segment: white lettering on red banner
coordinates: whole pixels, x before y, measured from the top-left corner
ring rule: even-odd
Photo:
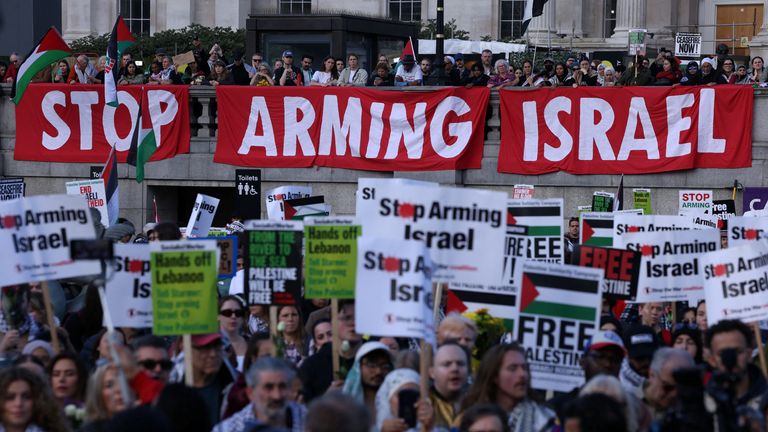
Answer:
[[[640,174],[698,168],[734,168],[751,166],[753,90],[747,86],[726,86],[717,87],[667,88],[625,87],[620,91],[610,88],[548,89],[532,91],[501,91],[502,138],[499,156],[499,172],[536,175],[561,170],[576,174]]]
[[[425,92],[386,91],[350,88],[265,88],[217,87],[219,131],[214,161],[241,166],[280,167],[299,167],[320,166],[372,170],[438,170],[479,168],[482,155],[484,122],[489,95],[488,89],[449,88]]]
[[[118,92],[119,107],[115,108],[105,104],[103,86],[93,85],[75,85],[33,84],[28,87],[22,101],[16,108],[17,143],[25,143],[15,147],[14,159],[51,162],[81,162],[102,163],[107,159],[112,145],[116,147],[119,161],[124,163],[132,141],[140,109],[143,129],[153,129],[157,143],[157,149],[150,160],[159,160],[190,152],[189,90],[187,86],[121,86]]]

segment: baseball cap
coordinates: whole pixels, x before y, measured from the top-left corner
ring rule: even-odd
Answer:
[[[454,55],[455,60],[464,60],[463,54],[462,53],[458,53]]]
[[[548,57],[543,60],[543,63],[553,63],[554,65],[554,60],[550,57]]]
[[[191,338],[192,345],[195,347],[203,347],[209,345],[213,343],[222,341],[222,335],[218,332],[215,333],[192,335]]]
[[[584,350],[585,354],[591,350],[600,350],[613,347],[620,349],[624,356],[626,353],[623,341],[619,335],[612,331],[602,331],[602,330],[595,333],[591,339],[586,344]]]
[[[637,325],[628,329],[624,335],[624,345],[626,348],[630,358],[647,357],[651,357],[659,346],[658,338],[655,332],[651,327],[642,325]]]
[[[282,57],[293,57],[293,55],[292,51],[288,50],[284,50],[282,54]]]

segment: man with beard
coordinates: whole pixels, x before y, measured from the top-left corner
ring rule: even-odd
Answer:
[[[285,360],[271,357],[262,357],[253,364],[249,370],[246,377],[251,403],[239,412],[214,427],[214,432],[243,432],[265,428],[274,428],[287,431],[302,432],[306,408],[287,399],[291,391],[291,384],[295,377],[294,369]]]
[[[564,259],[566,264],[571,264],[571,257],[575,246],[579,244],[579,219],[576,217],[570,217],[568,224],[568,229],[564,237],[565,246],[564,249],[565,255]]]
[[[353,366],[348,374],[344,383],[343,392],[364,404],[371,415],[371,423],[376,417],[376,406],[375,401],[377,392],[381,386],[386,376],[393,368],[393,359],[387,346],[379,341],[365,343],[358,349]]]
[[[438,348],[435,354],[432,367],[430,369],[430,375],[433,381],[433,386],[430,390],[430,400],[434,408],[435,418],[434,427],[450,429],[461,414],[461,404],[468,387],[469,365],[470,360],[468,350],[454,342],[447,342]]]

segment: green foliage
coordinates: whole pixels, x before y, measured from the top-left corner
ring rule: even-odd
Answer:
[[[150,36],[142,35],[136,37],[136,44],[127,50],[137,58],[141,58],[146,61],[152,58],[156,50],[160,48],[164,49],[169,55],[173,55],[189,51],[193,48],[192,40],[196,33],[200,37],[203,47],[207,50],[215,43],[219,43],[225,55],[228,59],[235,50],[243,52],[245,48],[245,29],[234,30],[230,28],[220,27],[208,28],[195,23],[185,28],[158,32]],[[105,55],[109,38],[109,34],[94,36],[87,36],[74,41],[69,45],[76,53],[97,53],[101,55]]]
[[[543,69],[543,62],[545,58],[549,57],[553,59],[556,64],[560,62],[565,63],[568,57],[580,58],[581,53],[577,52],[561,51],[554,51],[548,52],[544,51],[540,51],[536,53],[534,69],[539,70]],[[521,67],[525,60],[534,60],[534,56],[532,52],[520,52],[518,53],[510,53],[508,60],[511,66]]]
[[[454,39],[469,40],[470,32],[460,29],[459,29],[455,19],[452,19],[444,23],[444,34],[446,39]],[[419,34],[419,39],[435,39],[434,35],[437,33],[437,23],[435,19],[429,19],[426,23],[422,23],[422,28]]]

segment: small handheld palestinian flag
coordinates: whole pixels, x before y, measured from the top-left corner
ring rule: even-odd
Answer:
[[[107,49],[107,60],[105,68],[104,84],[105,98],[105,103],[116,108],[118,104],[116,83],[117,84],[120,67],[119,63],[122,53],[135,43],[135,39],[127,26],[121,16],[118,16],[112,30]]]
[[[126,162],[130,165],[136,167],[136,180],[139,184],[143,181],[145,173],[145,165],[157,149],[157,144],[154,132],[152,128],[143,126],[143,119],[140,108]],[[140,104],[142,107],[143,101]]]
[[[15,95],[12,102],[19,104],[24,93],[31,80],[37,73],[71,54],[72,50],[62,38],[58,31],[53,27],[51,27],[36,46],[28,55],[25,60],[18,69],[14,90]]]

